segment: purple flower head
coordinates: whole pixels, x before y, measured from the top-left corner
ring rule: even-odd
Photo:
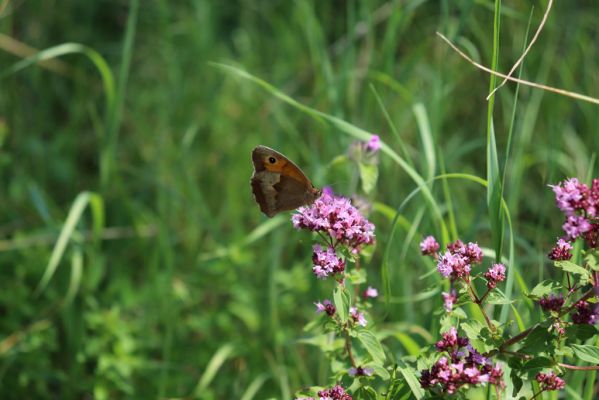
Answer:
[[[352,367],[348,370],[348,374],[351,376],[372,376],[374,369],[372,368],[365,368],[360,366],[356,368]]]
[[[505,272],[506,270],[504,265],[500,263],[496,263],[491,266],[488,271],[484,273],[484,276],[487,280],[487,287],[490,289],[494,289],[497,285],[498,282],[504,281],[506,277]]]
[[[317,309],[316,311],[317,313],[326,312],[327,315],[332,317],[335,313],[336,312],[336,308],[329,299],[325,299],[322,303],[318,302],[319,303],[313,303],[315,304]]]
[[[380,139],[378,135],[372,135],[368,142],[366,144],[366,149],[371,152],[378,152],[381,146]]]
[[[327,185],[322,188],[322,194],[325,195],[325,194],[329,196],[334,196],[334,192],[332,188],[332,187]]]
[[[599,178],[595,178],[597,179],[593,179],[591,187],[589,194],[588,204],[586,210],[588,215],[594,218],[599,217]]]
[[[549,259],[556,261],[567,260],[571,259],[572,255],[570,252],[573,246],[562,238],[560,238],[557,242],[555,247],[551,251],[548,255]]]
[[[469,353],[466,359],[469,363],[475,364],[481,366],[482,366],[488,363],[488,359],[483,356],[470,344],[469,344],[465,347],[467,348]]]
[[[420,249],[422,254],[425,255],[429,255],[435,257],[440,247],[439,243],[436,240],[433,236],[429,235],[425,239],[424,238],[420,244]]]
[[[450,250],[441,255],[438,259],[437,264],[437,268],[441,275],[446,278],[451,276],[452,279],[466,277],[470,272],[470,265],[468,262],[467,258],[461,255],[453,254]]]
[[[462,241],[458,239],[457,241],[448,245],[447,248],[451,253],[456,255],[460,255],[466,258],[469,264],[477,264],[481,262],[483,257],[483,253],[479,246],[475,243],[469,242],[466,246]]]
[[[575,178],[570,178],[556,185],[549,185],[553,190],[555,194],[557,207],[567,216],[573,215],[576,211],[585,209],[588,203],[586,199],[590,196],[590,191],[587,185],[581,183]]]
[[[442,295],[444,303],[444,308],[447,312],[451,312],[453,308],[453,306],[457,300],[457,294],[455,290],[451,290],[449,293],[445,292],[442,293]]]
[[[562,227],[564,231],[568,236],[569,240],[573,240],[592,229],[592,225],[585,217],[577,215],[569,215],[566,220]]]
[[[498,364],[497,364],[490,370],[489,375],[489,383],[490,383],[503,388],[505,385],[502,378],[503,378],[503,371],[500,365]]]
[[[547,312],[559,312],[563,306],[565,301],[561,294],[557,295],[550,294],[550,295],[542,297],[539,301],[539,303],[542,309]]]
[[[359,325],[364,327],[367,325],[367,321],[365,318],[364,313],[359,313],[356,307],[350,307],[350,315],[353,321]]]
[[[457,349],[457,348],[466,346],[470,343],[467,338],[458,336],[456,327],[451,327],[449,331],[442,333],[442,339],[437,342],[435,346],[436,346],[437,350],[442,351],[450,349]]]
[[[370,286],[368,286],[368,287],[364,292],[364,297],[367,298],[374,298],[378,297],[378,291],[377,289]]]
[[[587,301],[581,300],[575,304],[576,313],[572,315],[572,321],[576,324],[586,324],[595,325],[599,320],[599,303],[591,304]]]
[[[364,245],[373,244],[375,240],[374,233],[375,226],[361,215],[357,209],[351,205],[350,201],[346,198],[325,193],[310,206],[306,207],[300,207],[297,213],[292,216],[292,221],[295,228],[300,229],[306,229],[315,232],[322,232],[329,235],[336,242],[345,245],[355,250],[359,250]]]
[[[497,364],[494,368],[489,364],[485,364],[480,366],[463,359],[459,360],[454,360],[450,363],[446,357],[441,357],[430,369],[421,371],[420,384],[425,389],[439,389],[444,394],[453,394],[461,387],[465,385],[476,385],[490,382],[503,388],[502,376],[503,372]]]
[[[321,400],[352,400],[352,397],[339,385],[337,385],[332,388],[320,391],[317,393]]]
[[[561,378],[556,375],[552,370],[551,372],[547,373],[538,373],[535,378],[539,384],[542,391],[549,391],[560,390],[565,387],[565,381]]]
[[[331,247],[329,247],[325,250],[322,249],[320,245],[314,245],[312,258],[313,264],[313,272],[318,278],[323,279],[331,275],[343,273],[345,269],[345,262],[343,258],[337,256],[335,250]]]

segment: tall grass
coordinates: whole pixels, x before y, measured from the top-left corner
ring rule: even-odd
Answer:
[[[293,230],[286,214],[267,221],[259,212],[249,192],[250,150],[259,143],[276,148],[300,164],[317,186],[332,184],[335,191],[349,196],[355,189],[351,173],[335,160],[351,142],[376,132],[384,141],[378,186],[373,197],[378,244],[366,267],[375,286],[388,289],[375,312],[378,324],[393,332],[388,351],[400,357],[432,342],[438,331],[438,319],[431,315],[440,303],[432,264],[420,257],[417,243],[424,234],[478,241],[488,253],[511,260],[507,296],[515,298],[549,274],[544,257],[561,228],[548,185],[570,175],[584,179],[599,175],[595,159],[599,143],[597,106],[509,83],[488,102],[484,101],[496,81],[463,61],[433,34],[440,30],[481,63],[505,72],[516,61],[541,18],[546,2],[508,1],[268,1],[96,2],[31,0],[11,3],[0,15],[0,174],[0,259],[0,383],[2,398],[138,398],[161,397],[287,399],[301,386],[328,383],[328,363],[301,330],[313,315],[312,303],[329,295],[332,287],[311,278],[309,237]],[[591,2],[557,2],[543,32],[518,72],[523,78],[599,97],[599,56],[596,41],[599,6]],[[532,303],[524,301],[494,310],[497,319],[528,322],[539,317]],[[574,372],[568,380],[570,392],[592,399],[594,376]],[[58,59],[68,68],[59,75],[38,62]],[[14,49],[15,42],[42,50],[28,57]],[[91,200],[91,215],[82,211],[85,200]]]

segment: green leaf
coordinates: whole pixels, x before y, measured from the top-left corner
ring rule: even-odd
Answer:
[[[364,366],[367,368],[371,368],[374,370],[374,374],[378,375],[380,377],[385,381],[389,380],[390,379],[390,375],[386,368],[381,364],[375,363],[370,363]]]
[[[538,300],[542,297],[555,292],[562,287],[557,282],[549,280],[544,280],[535,286],[532,290],[528,295],[528,297],[534,300]]]
[[[579,340],[583,342],[598,334],[597,328],[595,325],[585,324],[576,324],[570,326],[566,328],[566,337]]]
[[[480,333],[484,326],[480,321],[476,320],[472,320],[469,322],[460,324],[461,329],[465,332],[467,337],[472,341],[477,340],[479,339]]]
[[[376,337],[371,331],[367,330],[362,330],[358,332],[357,337],[360,342],[366,350],[371,356],[375,362],[383,363],[386,357],[383,349],[379,341]]]
[[[595,250],[588,253],[584,258],[587,265],[594,271],[599,271],[599,251]]]
[[[540,369],[552,367],[554,364],[553,360],[550,359],[546,357],[542,357],[540,356],[532,359],[524,363],[524,364],[521,369],[524,370]]]
[[[349,315],[350,301],[349,294],[346,288],[339,285],[335,290],[333,296],[335,307],[341,321],[343,323],[347,322]]]
[[[363,191],[369,195],[375,187],[378,179],[378,166],[375,164],[370,164],[359,162],[359,169]]]
[[[547,343],[550,339],[551,335],[548,333],[547,329],[539,326],[537,326],[526,338],[520,351],[523,352],[534,355],[536,355],[547,349]]]
[[[376,400],[379,398],[376,391],[371,387],[369,386],[363,386],[356,390],[356,391],[353,396],[356,400]]]
[[[590,276],[590,275],[589,271],[582,267],[581,267],[574,263],[570,261],[557,261],[553,264],[558,268],[562,269],[566,272],[568,272],[579,275],[586,276]]]
[[[581,359],[588,362],[595,364],[599,364],[599,347],[590,345],[581,345],[573,344],[572,347],[576,356]]]
[[[504,294],[495,290],[489,294],[485,300],[485,303],[490,304],[511,304],[515,302],[517,300],[511,300],[507,298],[506,298]]]
[[[404,377],[411,390],[414,396],[417,400],[424,398],[425,394],[416,375],[416,371],[412,368],[406,365],[401,361],[399,366],[398,364],[398,369]]]

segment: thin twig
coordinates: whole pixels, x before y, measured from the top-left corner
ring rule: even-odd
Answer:
[[[488,101],[492,95],[504,85],[512,74],[522,62],[534,43],[535,43],[547,20],[548,16],[553,4],[553,0],[549,0],[546,11],[536,32],[531,41],[523,53],[517,61],[513,66],[508,73],[506,78],[487,96],[486,100]]]
[[[486,72],[506,79],[510,81],[517,82],[521,84],[555,93],[565,96],[599,105],[599,99],[573,92],[540,84],[533,82],[515,78],[493,70],[482,65],[474,61],[453,44],[450,40],[440,33],[436,32],[437,35],[442,39],[456,52],[465,59],[478,68]]]
[[[599,365],[585,366],[578,366],[561,363],[558,363],[558,365],[564,368],[575,370],[599,370]]]

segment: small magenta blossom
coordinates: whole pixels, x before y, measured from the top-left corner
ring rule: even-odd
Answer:
[[[433,236],[430,235],[425,238],[424,238],[420,244],[420,249],[422,254],[425,255],[429,255],[435,257],[438,251],[439,251],[440,246],[439,244]]]
[[[321,197],[314,202],[311,206],[299,208],[297,213],[292,216],[292,220],[293,224],[296,229],[306,229],[315,232],[321,232],[327,234],[336,244],[342,244],[347,246],[356,252],[360,250],[361,246],[375,243],[374,225],[361,215],[357,209],[351,205],[350,199],[325,193]]]
[[[331,275],[342,273],[345,269],[345,262],[343,258],[337,256],[337,255],[333,247],[328,247],[325,251],[319,244],[313,246],[313,254],[312,258],[313,264],[313,272],[318,278],[323,279]]]
[[[576,324],[586,324],[595,325],[599,320],[599,302],[592,305],[588,301],[580,300],[575,305],[576,313],[572,315],[572,321]]]
[[[447,251],[438,258],[437,267],[438,270],[444,278],[450,277],[453,279],[465,277],[469,275],[471,270],[470,265],[467,258],[461,255],[452,253],[451,251]]]
[[[568,216],[572,215],[577,211],[584,209],[587,204],[587,200],[590,194],[587,185],[580,183],[577,178],[570,178],[556,185],[549,185],[553,190],[555,194],[557,207]]]
[[[377,289],[370,286],[364,291],[364,297],[367,298],[374,298],[378,297],[378,291]]]
[[[336,308],[330,300],[326,299],[321,303],[321,302],[314,303],[316,307],[316,312],[319,313],[325,312],[328,316],[332,316],[336,313]]]
[[[380,138],[378,135],[372,135],[370,139],[366,144],[366,149],[371,152],[377,152],[379,151],[381,147]]]
[[[353,400],[351,396],[347,393],[343,387],[339,385],[337,385],[332,388],[323,390],[318,392],[318,396],[320,397],[320,400]]]
[[[539,301],[539,303],[542,309],[547,312],[553,311],[554,312],[560,312],[565,302],[565,300],[561,294],[557,295],[550,294],[550,295],[542,297]]]
[[[457,333],[457,329],[455,327],[451,327],[449,331],[442,333],[442,339],[438,341],[435,345],[436,349],[440,351],[451,349],[455,349],[459,347],[463,347],[468,345],[469,343],[468,339],[464,337],[460,337]]]
[[[359,325],[364,327],[367,325],[367,321],[365,318],[364,313],[358,312],[357,308],[355,307],[350,307],[350,315],[353,321]]]
[[[557,242],[555,246],[548,255],[549,259],[556,261],[567,260],[571,259],[572,255],[570,251],[572,250],[572,245],[568,242],[561,238]]]
[[[352,367],[348,370],[348,374],[351,376],[372,376],[374,369],[372,368],[367,368],[359,366],[360,367]]]
[[[421,386],[438,394],[452,394],[465,385],[475,385],[487,383],[491,383],[503,389],[504,385],[502,378],[503,372],[498,363],[494,366],[471,346],[466,338],[460,338],[457,334],[457,330],[453,327],[445,333],[442,345],[436,344],[439,351],[447,352],[450,357],[442,356],[430,369],[421,371],[420,382]]]
[[[446,312],[451,312],[453,309],[454,304],[457,302],[457,294],[455,290],[451,290],[449,293],[445,292],[442,293],[442,295],[444,303],[444,308]]]
[[[457,241],[448,245],[447,248],[452,254],[460,255],[466,258],[469,264],[478,264],[482,262],[483,254],[480,248],[477,243],[469,242],[466,246],[462,241],[458,239]]]
[[[571,215],[567,217],[566,222],[562,226],[562,228],[567,235],[570,240],[573,240],[592,229],[592,225],[585,217],[577,215]]]
[[[559,377],[552,371],[548,373],[538,373],[535,378],[539,384],[542,391],[549,391],[560,390],[565,387],[565,381]]]
[[[500,263],[496,263],[491,266],[488,271],[484,273],[484,276],[487,280],[487,287],[490,289],[494,289],[497,285],[498,282],[504,281],[506,277],[505,273],[506,269],[504,265]]]

